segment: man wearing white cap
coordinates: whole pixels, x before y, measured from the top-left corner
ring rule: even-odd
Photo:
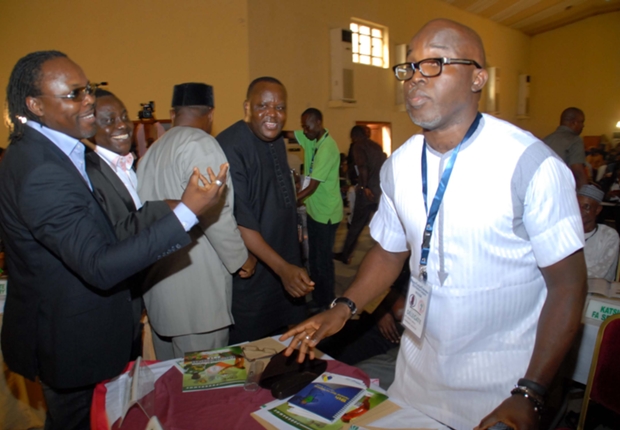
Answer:
[[[254,273],[255,259],[248,254],[233,215],[234,195],[232,180],[227,176],[226,183],[229,188],[219,204],[199,218],[199,223],[189,232],[193,243],[176,255],[170,255],[153,266],[146,280],[144,299],[151,325],[154,330],[153,341],[157,358],[163,360],[184,356],[184,352],[213,349],[228,344],[228,326],[232,324],[231,304],[232,298],[232,274],[240,270],[240,277],[249,277]],[[214,106],[213,87],[202,83],[186,83],[174,86],[171,114],[173,128],[155,142],[141,160],[138,169],[138,194],[143,201],[177,199],[187,184],[186,173],[190,166],[209,166],[215,163],[227,163],[226,158],[218,142],[210,135]]]
[[[579,190],[577,194],[585,235],[585,246],[584,250],[587,269],[588,278],[600,278],[605,279],[611,282],[615,279],[619,253],[620,239],[616,230],[603,224],[597,224],[596,219],[602,208],[601,203],[604,196],[604,191],[593,185],[584,185]]]

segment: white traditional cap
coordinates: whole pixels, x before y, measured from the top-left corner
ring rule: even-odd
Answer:
[[[580,195],[591,198],[596,201],[600,203],[602,202],[604,196],[604,192],[596,186],[589,184],[582,186],[579,190],[577,194]]]

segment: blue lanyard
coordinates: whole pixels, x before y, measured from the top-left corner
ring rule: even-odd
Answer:
[[[444,170],[430,209],[428,211],[427,198],[428,191],[427,176],[426,141],[425,139],[422,150],[421,166],[422,172],[422,187],[425,209],[428,214],[421,247],[420,270],[419,276],[426,282],[427,276],[426,267],[428,263],[428,258],[430,251],[430,246],[434,223],[444,196],[458,153],[463,142],[469,139],[478,127],[482,115],[478,113],[474,121],[470,126],[462,141],[456,146]]]
[[[315,157],[321,144],[322,144],[329,134],[329,133],[327,130],[321,139],[319,143],[318,141],[317,143],[312,156],[310,165],[309,170],[308,176],[310,176],[313,170],[313,166]]]

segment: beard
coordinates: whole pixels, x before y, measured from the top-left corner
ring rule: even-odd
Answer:
[[[436,128],[440,124],[442,120],[441,116],[437,114],[432,118],[423,118],[422,114],[414,109],[407,106],[407,111],[412,122],[416,125],[420,127],[425,130],[432,130]]]

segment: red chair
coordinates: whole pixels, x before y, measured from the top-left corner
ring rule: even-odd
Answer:
[[[615,428],[620,428],[620,313],[606,319],[599,329],[581,412],[578,430],[594,428],[600,423]]]

